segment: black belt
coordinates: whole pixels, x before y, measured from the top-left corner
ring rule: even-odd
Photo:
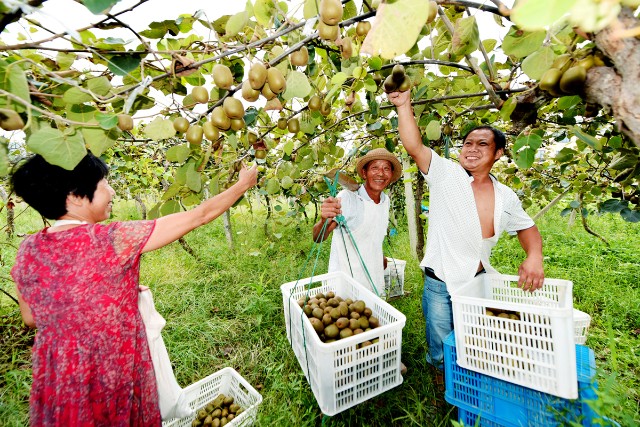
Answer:
[[[426,267],[424,271],[426,276],[435,280],[436,280],[443,282],[445,282],[437,276],[435,274],[433,269],[429,267]],[[486,271],[483,267],[481,270],[476,273],[474,277],[486,272]]]

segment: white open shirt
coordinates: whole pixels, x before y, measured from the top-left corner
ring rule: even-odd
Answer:
[[[425,256],[420,266],[433,268],[435,275],[447,283],[447,290],[452,293],[461,286],[472,280],[481,261],[487,272],[497,272],[490,264],[491,251],[504,231],[512,234],[536,225],[522,207],[521,203],[514,191],[499,182],[491,175],[495,194],[494,225],[495,234],[491,238],[483,239],[476,205],[471,184],[473,177],[459,164],[441,157],[432,150],[432,157],[428,173],[423,174],[429,186],[429,221]]]

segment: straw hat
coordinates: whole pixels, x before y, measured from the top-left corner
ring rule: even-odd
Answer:
[[[369,151],[357,161],[356,168],[360,177],[364,178],[363,169],[368,163],[374,160],[386,160],[391,163],[393,170],[393,174],[391,179],[391,183],[395,182],[400,179],[402,172],[402,166],[397,157],[384,148],[378,148]]]

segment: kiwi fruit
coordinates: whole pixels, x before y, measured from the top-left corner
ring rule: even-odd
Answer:
[[[287,122],[287,127],[289,132],[295,134],[299,132],[300,131],[300,127],[299,120],[296,118],[292,118]]]
[[[261,90],[266,81],[267,77],[267,70],[264,64],[259,62],[252,65],[249,71],[248,76],[249,81],[251,87],[255,90]]]
[[[356,35],[360,37],[366,37],[371,28],[371,23],[368,21],[361,21],[357,23],[356,28]]]
[[[258,90],[253,89],[249,80],[245,80],[242,85],[242,87],[241,94],[244,99],[249,102],[254,102],[258,100],[260,95],[260,91]]]
[[[216,141],[218,140],[220,135],[218,129],[212,122],[208,121],[202,125],[204,136],[207,139],[211,141]]]
[[[258,159],[265,159],[267,154],[266,150],[262,149],[259,149],[255,151],[255,158]],[[312,311],[310,308],[309,313],[309,315]],[[305,307],[309,307],[309,308],[311,307],[307,306]],[[306,314],[306,309],[305,312]]]
[[[322,105],[322,101],[318,95],[314,95],[312,96],[311,96],[308,102],[308,107],[310,111],[319,111]]]
[[[230,89],[233,83],[233,76],[231,72],[230,68],[223,64],[216,64],[212,70],[212,75],[214,82],[219,89],[223,89],[227,90]]]
[[[231,119],[239,119],[243,118],[245,113],[244,107],[241,101],[235,98],[231,97],[226,97],[223,102],[223,108],[227,116]]]
[[[290,56],[290,61],[292,65],[297,66],[306,66],[308,62],[309,58],[308,50],[305,45],[301,47],[301,48],[294,52]]]
[[[191,96],[195,102],[203,104],[208,102],[209,100],[209,94],[206,88],[202,86],[197,86],[192,89]]]
[[[321,22],[326,23],[324,24],[335,26],[341,21],[343,14],[343,9],[342,4],[340,0],[321,0],[319,7],[319,11]]]
[[[428,24],[432,23],[435,19],[437,16],[438,9],[438,5],[437,2],[432,0],[433,1],[429,1],[428,10],[428,16],[426,22]]]
[[[322,21],[319,21],[317,28],[319,36],[322,40],[332,41],[336,40],[339,34],[339,26],[335,25],[330,25],[326,24]]]
[[[265,83],[262,88],[261,90],[261,94],[268,100],[270,100],[276,97],[278,95],[272,91],[269,85],[269,83]]]
[[[277,124],[277,128],[283,130],[287,129],[288,120],[285,118],[282,117],[278,119]]]
[[[127,114],[120,114],[116,117],[118,118],[118,123],[117,125],[120,130],[124,131],[128,131],[132,130],[134,125],[133,120],[131,116]],[[18,129],[21,129],[24,125],[25,124],[21,124]],[[17,118],[22,122],[21,118],[16,114]],[[9,130],[10,129],[6,129],[4,130]],[[3,128],[4,129],[4,126],[2,126]]]
[[[559,87],[561,91],[567,94],[578,94],[583,90],[586,79],[587,70],[584,67],[575,65],[571,67],[565,71],[560,79],[559,83]]]
[[[199,125],[195,124],[190,126],[186,133],[185,139],[192,145],[201,145],[203,137],[203,128]]]
[[[189,122],[186,118],[182,117],[177,117],[173,122],[173,126],[176,131],[177,132],[182,134],[183,133],[187,131],[189,127]]]
[[[10,109],[0,108],[0,128],[6,131],[13,131],[22,129],[24,127],[24,123],[22,119],[18,113]],[[118,116],[118,127],[120,127],[120,116]],[[131,123],[131,128],[133,127],[133,123]]]
[[[553,95],[559,91],[558,85],[561,77],[562,77],[562,71],[557,68],[549,68],[541,77],[539,85],[540,89],[552,94]]]
[[[228,130],[231,125],[231,121],[224,110],[223,106],[218,106],[214,108],[211,114],[211,119],[210,119],[214,126],[215,126],[219,129],[224,130]]]
[[[245,122],[243,118],[232,118],[234,119],[230,119],[230,126],[231,130],[236,131],[242,130],[245,126]]]
[[[280,94],[286,87],[286,81],[282,73],[277,67],[272,67],[267,70],[267,82],[271,91],[275,94]]]

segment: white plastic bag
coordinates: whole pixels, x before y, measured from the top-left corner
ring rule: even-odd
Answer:
[[[174,375],[168,353],[161,335],[161,331],[166,323],[165,319],[156,311],[154,304],[152,295],[150,290],[147,289],[139,292],[138,305],[141,316],[145,325],[149,348],[153,363],[158,388],[159,402],[161,414],[163,420],[169,420],[173,418],[180,418],[193,415],[193,411],[189,406],[182,389],[177,382]]]

